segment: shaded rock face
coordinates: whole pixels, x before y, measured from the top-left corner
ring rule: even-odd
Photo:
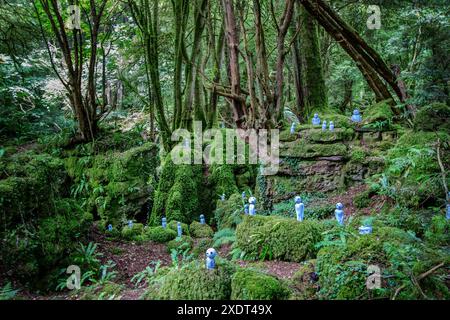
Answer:
[[[368,175],[377,172],[383,165],[382,159],[366,156],[356,162],[352,157],[352,144],[359,142],[352,140],[358,136],[350,129],[337,128],[332,132],[314,128],[302,130],[295,134],[289,135],[282,133],[280,137],[280,164],[278,174],[270,176],[258,176],[256,190],[264,208],[270,210],[274,204],[290,199],[302,193],[330,193],[363,182]]]

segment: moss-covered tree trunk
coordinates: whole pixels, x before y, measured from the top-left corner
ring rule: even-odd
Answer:
[[[299,37],[299,44],[302,63],[303,77],[304,91],[305,95],[304,108],[303,112],[306,116],[315,111],[324,110],[328,105],[325,82],[323,74],[322,63],[320,55],[320,51],[318,37],[318,28],[316,22],[302,6],[298,6],[298,17],[300,26]]]

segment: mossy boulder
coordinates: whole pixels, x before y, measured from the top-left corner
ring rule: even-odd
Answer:
[[[286,285],[273,276],[266,274],[262,272],[250,269],[240,269],[232,276],[231,287],[231,300],[279,300],[288,299],[290,292]]]
[[[428,249],[416,238],[410,234],[400,229],[391,227],[376,227],[372,234],[350,237],[345,244],[338,240],[332,245],[321,248],[317,255],[316,271],[319,277],[320,290],[317,295],[323,299],[355,299],[392,298],[399,287],[402,286],[402,290],[396,293],[398,299],[417,299],[423,297],[411,279],[411,274],[418,276],[440,262],[449,260],[445,253]],[[449,297],[449,290],[440,284],[439,275],[445,273],[445,270],[440,270],[429,276],[421,285],[423,292],[429,297]],[[379,268],[381,275],[381,286],[370,291],[365,287],[369,274],[369,269]],[[385,275],[394,275],[387,280],[383,279]]]
[[[128,240],[133,240],[138,241],[143,240],[142,236],[143,236],[144,229],[144,225],[140,223],[133,223],[132,228],[127,225],[122,228],[121,235],[123,239]]]
[[[176,238],[177,234],[177,232],[169,228],[164,228],[161,226],[158,226],[154,227],[150,227],[145,230],[145,239],[146,239],[159,243],[165,243],[172,240]]]
[[[197,238],[212,238],[214,234],[213,230],[212,229],[209,225],[205,224],[201,224],[200,222],[194,221],[190,224],[189,229],[189,231],[192,237]]]
[[[237,226],[236,233],[236,246],[246,253],[246,256],[250,258],[275,259],[299,262],[309,258],[314,258],[317,251],[315,245],[322,240],[322,228],[319,222],[314,220],[306,220],[302,222],[287,218],[264,216],[245,216],[242,223]]]
[[[286,142],[281,144],[279,153],[280,157],[292,157],[304,159],[312,159],[320,157],[329,157],[336,156],[347,157],[347,148],[345,144],[341,143],[325,144],[313,143],[309,143],[305,140],[299,140],[301,141]]]
[[[181,269],[171,269],[157,285],[158,289],[152,290],[153,296],[147,295],[147,298],[153,299],[170,300],[229,300],[231,293],[231,279],[234,269],[229,263],[217,263],[217,268],[213,270],[207,270],[204,264],[196,261],[184,265]]]

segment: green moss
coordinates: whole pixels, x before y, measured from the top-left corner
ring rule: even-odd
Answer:
[[[346,157],[347,153],[347,148],[344,144],[340,143],[328,144],[312,144],[305,142],[305,139],[300,141],[288,142],[281,144],[279,153],[281,157],[294,157],[304,159],[310,159],[319,157],[342,156]]]
[[[392,124],[392,119],[394,115],[388,101],[382,101],[369,107],[366,111],[363,116],[363,123],[364,127],[369,128],[377,129],[381,130],[390,128]]]
[[[445,215],[434,215],[430,224],[425,233],[425,240],[431,244],[437,246],[450,246],[450,221],[446,219]]]
[[[167,249],[169,253],[173,250],[181,250],[192,249],[194,241],[193,240],[190,236],[184,235],[181,237],[177,237],[173,240],[169,241],[167,244]]]
[[[118,300],[121,298],[121,294],[124,290],[126,288],[122,285],[111,282],[106,283],[101,285],[95,285],[87,287],[83,287],[78,293],[77,291],[78,299],[83,300]]]
[[[238,193],[239,191],[237,187],[235,176],[233,170],[233,166],[225,164],[221,165],[216,164],[211,166],[209,179],[213,185],[215,185],[214,189],[217,199],[220,195],[225,194],[227,198],[234,193]]]
[[[321,225],[316,221],[312,220],[308,220],[301,222],[291,219],[276,217],[252,216],[246,216],[236,230],[236,246],[246,253],[249,258],[275,259],[300,262],[308,258],[314,258],[317,251],[315,245],[322,239],[321,232]]]
[[[184,235],[190,235],[190,231],[187,224],[185,223],[179,222],[181,223],[182,233]],[[167,226],[171,229],[175,231],[176,232],[178,232],[177,225],[178,222],[174,220],[173,220],[169,222]]]
[[[155,197],[155,201],[152,210],[149,223],[152,225],[159,225],[161,220],[162,216],[166,216],[168,220],[175,220],[186,223],[193,221],[197,216],[201,206],[200,200],[201,196],[203,172],[201,165],[176,165],[172,162],[170,153],[165,160]]]
[[[195,238],[211,238],[215,234],[214,233],[211,227],[206,224],[202,224],[196,221],[194,221],[190,224],[189,228],[190,234]]]
[[[143,224],[139,223],[134,223],[131,229],[128,225],[123,227],[122,231],[121,232],[122,238],[123,238],[127,240],[132,240],[137,241],[142,240],[142,236],[144,231],[144,228]]]
[[[290,292],[287,287],[280,281],[274,277],[261,272],[250,269],[240,269],[233,275],[231,283],[231,300],[282,300],[287,298]]]
[[[404,299],[416,299],[422,297],[421,293],[417,291],[417,287],[411,282],[411,274],[417,276],[427,270],[438,261],[442,261],[443,253],[431,250],[426,247],[413,236],[402,230],[391,227],[375,227],[373,233],[368,235],[348,237],[345,243],[337,241],[332,245],[324,246],[317,254],[316,270],[319,276],[319,282],[320,288],[319,297],[325,299],[357,299],[380,298],[390,298],[401,284],[405,289],[397,298]],[[368,275],[368,268],[371,264],[379,267],[382,275],[392,275],[386,280],[382,280],[381,288],[368,291],[366,287],[366,282]],[[421,287],[427,295],[436,297],[440,295],[447,296],[449,291],[440,287],[436,287],[436,281],[440,275],[432,275],[429,280],[434,284]]]
[[[153,290],[153,297],[147,296],[147,298],[166,300],[224,300],[229,299],[231,292],[231,277],[233,270],[226,264],[218,264],[217,269],[213,270],[206,270],[204,264],[195,261],[183,266],[181,270],[177,269],[170,270],[157,285],[159,289]]]
[[[155,227],[150,227],[145,230],[145,238],[152,241],[160,243],[165,243],[172,240],[176,238],[177,234],[177,232],[169,228],[163,228],[162,226],[159,226]]]
[[[316,299],[316,294],[318,289],[317,278],[315,271],[315,266],[316,260],[310,260],[301,264],[299,268],[291,278],[290,283],[294,290],[294,298],[300,300],[311,300]]]
[[[230,196],[229,198],[224,201],[218,200],[216,208],[214,212],[214,221],[217,225],[217,229],[229,228],[233,228],[241,221],[241,217],[244,213],[244,206],[241,194],[235,193]]]

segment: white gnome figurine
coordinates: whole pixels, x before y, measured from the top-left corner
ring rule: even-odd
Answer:
[[[253,216],[256,215],[256,198],[254,197],[250,197],[249,200],[249,215]]]
[[[297,217],[297,221],[303,221],[304,217],[304,205],[302,202],[302,201],[301,197],[297,196],[295,198],[295,210]]]

